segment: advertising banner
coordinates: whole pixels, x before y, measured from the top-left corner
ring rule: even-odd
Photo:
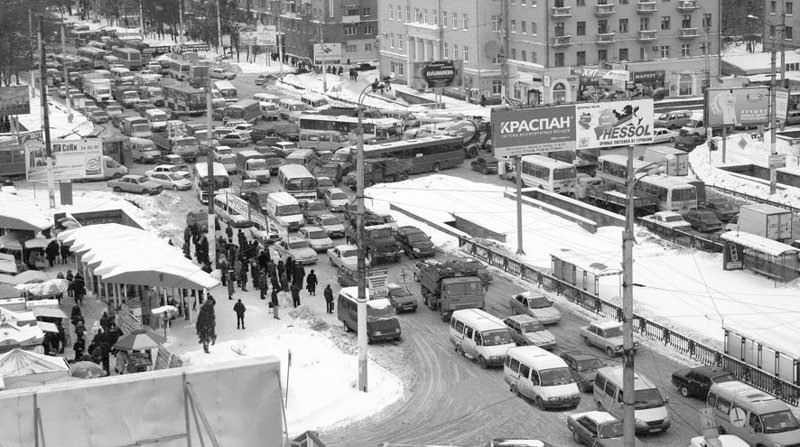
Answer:
[[[10,86],[8,87],[0,87],[0,116],[19,115],[30,114],[30,98],[28,88],[28,86]]]
[[[313,44],[313,51],[314,63],[318,65],[323,63],[328,64],[340,64],[342,59],[342,47],[340,43],[327,43],[323,44]]]
[[[571,105],[562,106],[507,110],[493,110],[491,118],[493,141],[496,157],[515,156],[548,152],[571,150],[575,150],[576,134],[575,106]]]
[[[80,179],[103,178],[103,148],[101,139],[94,138],[90,139],[56,140],[52,144],[53,166],[53,178],[57,181],[68,181]],[[32,141],[26,144],[26,173],[29,181],[47,181],[47,171],[46,152],[44,146],[38,142]]]
[[[619,70],[588,68],[584,68],[573,72],[579,75],[579,101],[597,101],[603,99],[610,99],[618,92],[625,90],[630,79],[630,72],[623,70]]]
[[[769,87],[748,87],[746,88],[716,88],[708,89],[706,95],[706,115],[709,127],[759,125],[768,124],[770,116]],[[784,105],[777,110],[777,117],[786,117],[786,101],[781,101]],[[777,100],[776,106],[780,104]]]
[[[276,26],[272,25],[260,29],[252,34],[255,39],[255,44],[261,46],[273,46],[277,45],[277,33]]]
[[[637,100],[575,104],[577,125],[576,134],[577,144],[575,149],[599,148],[635,144],[647,144],[652,142],[654,125],[654,108],[652,99],[641,99]]]
[[[654,71],[632,72],[631,75],[631,81],[628,89],[631,93],[632,97],[655,97],[658,91],[663,91],[665,86],[665,70],[656,70]]]
[[[463,73],[463,61],[459,60],[441,60],[443,61],[417,62],[412,63],[411,73],[412,77],[412,88],[419,90],[424,90],[430,88],[459,87],[462,86],[463,81],[462,77]]]

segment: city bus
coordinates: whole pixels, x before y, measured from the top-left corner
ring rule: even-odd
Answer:
[[[626,185],[629,176],[628,169],[628,156],[619,154],[609,154],[600,156],[598,158],[596,170],[596,176],[604,181],[622,185]],[[648,163],[634,159],[633,166],[634,171],[645,167]]]
[[[656,175],[651,175],[641,178],[635,185],[633,189],[659,197],[658,207],[660,211],[671,211],[686,214],[692,209],[698,207],[698,195],[695,186],[686,182],[686,180],[677,177]]]
[[[349,116],[339,116],[312,114],[304,114],[300,116],[299,125],[301,130],[316,130],[337,131],[347,136],[354,145],[357,136],[358,118]],[[365,140],[374,139],[379,140],[395,141],[401,139],[403,132],[403,124],[401,120],[394,118],[363,118],[363,124],[364,136]]]
[[[179,86],[163,86],[163,93],[165,101],[167,107],[174,111],[192,115],[203,115],[206,111],[206,93],[201,90],[186,86]]]
[[[288,193],[298,200],[313,200],[317,198],[316,183],[316,179],[305,166],[294,164],[282,165],[278,170],[278,181],[280,190]]]
[[[577,170],[573,164],[568,163],[540,155],[529,155],[521,157],[521,172],[520,176],[523,185],[527,187],[535,187],[557,193],[566,194],[574,192],[577,181]]]
[[[411,173],[421,173],[456,167],[461,165],[465,158],[463,138],[440,135],[434,135],[422,138],[385,143],[364,145],[365,158],[393,158],[411,161]]]
[[[259,101],[251,100],[241,100],[225,107],[223,114],[223,121],[238,120],[242,120],[254,125],[261,116],[261,110]]]
[[[105,50],[93,47],[82,47],[77,50],[77,55],[90,60],[92,64],[92,68],[105,68],[105,62],[104,57],[110,54]]]
[[[119,47],[113,47],[111,53],[111,54],[119,59],[121,64],[125,65],[130,70],[138,70],[142,65],[142,56],[140,51],[131,48]]]
[[[209,187],[208,164],[205,162],[198,162],[193,165],[192,172],[193,186],[198,195],[200,202],[206,204],[208,203],[208,185]],[[230,187],[230,179],[225,167],[220,163],[214,162],[212,166],[214,177],[214,193],[215,195],[222,190]]]

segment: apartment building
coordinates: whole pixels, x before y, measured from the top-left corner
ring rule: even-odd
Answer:
[[[764,36],[764,40],[763,51],[770,51],[771,45],[775,45],[776,51],[785,50],[794,50],[800,47],[800,35],[793,32],[795,25],[800,25],[800,12],[796,17],[794,14],[794,5],[795,1],[789,0],[765,0],[763,9],[764,17],[753,17],[751,20],[758,28],[760,24],[762,28],[761,36]],[[759,19],[763,19],[759,25]]]

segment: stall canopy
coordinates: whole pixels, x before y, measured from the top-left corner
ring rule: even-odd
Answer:
[[[0,228],[33,231],[38,232],[49,228],[53,226],[53,221],[52,214],[48,215],[48,213],[39,208],[35,203],[21,198],[16,195],[0,192]]]
[[[95,225],[67,230],[59,233],[58,239],[69,246],[71,251],[81,255],[81,260],[89,265],[95,275],[99,276],[103,281],[126,284],[156,286],[170,288],[199,289],[211,289],[220,283],[183,255],[181,251],[145,231],[127,226],[112,223]]]
[[[10,389],[21,388],[55,382],[69,380],[69,368],[65,359],[61,357],[49,356],[17,348],[0,355],[0,377],[4,383],[4,389]]]

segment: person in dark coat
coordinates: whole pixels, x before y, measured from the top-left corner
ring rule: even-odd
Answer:
[[[113,348],[119,339],[123,334],[122,330],[116,325],[113,321],[110,325],[107,336],[110,347]]]
[[[223,258],[218,264],[218,268],[220,269],[221,273],[221,282],[223,286],[227,286],[227,277],[228,265],[227,260]]]
[[[79,361],[84,354],[85,346],[85,339],[82,335],[78,335],[73,346],[74,354],[74,361]]]
[[[229,300],[233,299],[235,279],[235,275],[233,270],[228,270],[227,275],[228,275],[227,286]]]
[[[99,320],[100,326],[103,328],[104,332],[108,332],[113,321],[113,317],[110,317],[106,311],[105,310]]]
[[[271,277],[270,275],[270,279],[273,291],[280,290],[281,287],[280,284],[278,277],[276,275],[272,275]]]
[[[240,280],[241,288],[243,292],[247,292],[248,270],[247,264],[244,264],[244,266],[241,270],[241,275]]]
[[[305,270],[303,265],[299,263],[296,263],[295,269],[294,273],[292,277],[295,284],[297,284],[298,288],[303,289],[303,282],[305,278]]]
[[[260,297],[261,300],[265,300],[269,284],[268,276],[265,269],[260,269],[258,272],[258,278]]]
[[[290,256],[287,260],[285,264],[285,269],[287,277],[287,279],[291,284],[293,276],[295,272],[295,263],[294,259]]]
[[[258,278],[259,271],[259,267],[258,262],[256,257],[252,257],[250,260],[250,274],[252,278],[252,284],[254,289],[259,289],[259,276]]]
[[[66,244],[61,244],[60,249],[60,253],[63,265],[64,264],[68,263],[68,259],[70,252],[69,246],[66,245]]]
[[[258,259],[259,265],[262,269],[266,269],[270,260],[271,260],[270,252],[268,248],[266,248],[259,253]]]
[[[243,263],[238,259],[236,259],[233,264],[233,269],[235,277],[235,279],[238,283],[238,288],[242,288],[241,278],[242,276]]]
[[[277,276],[279,279],[285,271],[285,264],[283,260],[279,260],[276,266],[276,270]]]
[[[273,317],[276,319],[280,319],[279,317],[279,313],[278,309],[279,305],[278,292],[279,294],[278,288],[273,288],[273,290],[271,296],[271,300],[270,304],[273,309]]]
[[[53,240],[47,245],[46,250],[46,257],[50,267],[54,266],[55,262],[59,255],[59,246],[57,241]]]
[[[79,271],[74,278],[74,290],[75,302],[82,305],[83,297],[86,291],[85,286],[85,282],[82,274]]]
[[[268,276],[271,278],[273,277],[277,278],[278,277],[277,268],[276,264],[270,259],[267,263],[266,267]]]
[[[290,289],[294,308],[295,307],[296,308],[301,305],[300,300],[300,287],[295,283],[293,283]]]
[[[324,296],[326,303],[326,308],[328,314],[333,313],[333,293],[330,284],[328,284],[324,290]]]
[[[245,306],[239,298],[237,302],[234,306],[233,309],[236,314],[237,318],[237,329],[245,329],[245,321],[244,319],[246,310]]]
[[[73,297],[74,295],[74,277],[71,270],[69,269],[68,268],[65,278],[68,282],[68,286],[67,293],[69,297]]]
[[[288,292],[289,290],[289,283],[288,278],[285,271],[280,275],[280,289],[284,292]]]
[[[231,243],[233,239],[233,231],[231,226],[229,225],[228,225],[225,232],[226,235],[228,240],[228,243]]]
[[[318,281],[314,270],[312,269],[308,276],[307,275],[306,284],[306,288],[310,295],[314,296],[315,295],[316,287],[318,283]]]
[[[73,325],[77,325],[78,321],[79,321],[83,319],[81,309],[77,302],[75,303],[74,303],[71,311],[70,320]]]

